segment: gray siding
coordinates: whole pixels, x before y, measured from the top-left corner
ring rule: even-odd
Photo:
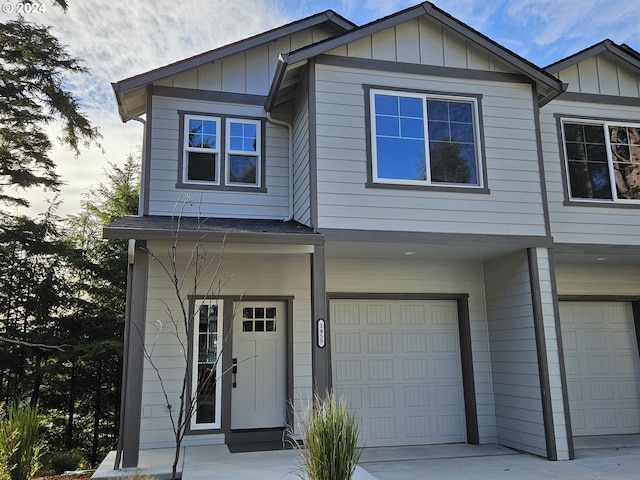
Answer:
[[[545,235],[544,220],[531,86],[524,84],[441,77],[350,68],[326,65],[317,65],[318,221],[320,228],[350,228],[384,230],[490,234]],[[430,91],[482,95],[483,131],[487,169],[486,183],[491,193],[468,193],[459,188],[454,192],[423,190],[367,188],[367,148],[365,126],[365,95],[363,84]]]
[[[561,96],[544,107],[541,113],[541,129],[549,211],[552,233],[555,241],[559,243],[580,243],[640,245],[640,209],[627,205],[621,206],[603,202],[574,202],[566,205],[567,185],[563,169],[564,153],[556,117],[561,116],[629,121],[640,121],[640,107],[628,106],[562,100]]]
[[[479,262],[461,261],[434,261],[394,259],[364,258],[356,260],[347,258],[327,258],[326,273],[327,293],[361,293],[365,294],[378,293],[413,294],[461,293],[469,294],[469,312],[471,336],[473,347],[473,362],[479,435],[480,443],[495,443],[495,425],[486,318],[483,287],[482,266]]]
[[[300,83],[301,91],[297,94],[294,106],[293,123],[293,144],[294,154],[293,183],[294,203],[293,207],[294,213],[294,219],[303,224],[311,226],[311,203],[310,180],[310,146],[309,137],[310,133],[309,128],[309,93],[306,83]]]
[[[533,308],[528,263],[526,252],[522,251],[484,263],[484,273],[494,395],[497,435],[497,442],[503,445],[543,456],[547,454],[543,417],[535,331],[533,320]]]
[[[568,91],[582,93],[607,95],[636,97],[640,96],[640,76],[621,63],[615,61],[605,55],[598,55],[583,60],[556,73],[557,78],[568,84]]]
[[[440,66],[446,66],[491,71],[509,71],[508,67],[493,56],[485,52],[425,16],[413,19],[328,52],[334,55],[404,62]]]
[[[206,90],[263,95],[267,95],[274,75],[277,64],[278,56],[283,53],[287,53],[335,35],[335,31],[320,25],[312,29],[301,31],[290,37],[283,38],[277,41],[257,47],[251,50],[227,57],[176,76],[168,77],[154,83],[157,85]]]
[[[293,359],[294,369],[293,388],[294,408],[297,418],[301,418],[303,410],[309,403],[311,395],[311,326],[310,271],[308,254],[275,255],[273,249],[265,249],[257,246],[240,249],[233,245],[225,245],[223,258],[213,256],[220,255],[221,244],[200,244],[213,261],[207,271],[201,272],[202,279],[199,283],[200,294],[205,293],[211,282],[215,285],[213,295],[242,297],[257,296],[274,297],[293,296]],[[177,328],[180,333],[178,339],[168,311],[179,317],[179,307],[173,287],[159,263],[150,258],[146,318],[145,347],[159,369],[170,403],[179,406],[179,393],[184,371],[184,358],[183,353],[186,343],[180,324]],[[144,370],[140,445],[142,449],[171,447],[174,441],[160,381],[154,369],[146,360]],[[184,441],[185,446],[224,443],[222,434],[187,435]],[[185,260],[191,253],[193,245],[179,244],[178,272],[189,281],[193,272],[184,273]],[[163,261],[168,262],[169,243],[149,242],[149,250]],[[216,273],[218,281],[212,282]],[[186,288],[182,295],[187,295]]]
[[[558,295],[613,296],[626,296],[637,297],[640,290],[640,266],[636,265],[568,264],[560,264],[556,263],[555,268],[557,281]]]
[[[171,215],[178,210],[188,217],[197,215],[217,217],[280,219],[288,216],[288,167],[288,132],[286,128],[266,123],[266,157],[264,163],[266,170],[266,193],[252,192],[250,188],[243,191],[231,191],[209,190],[193,188],[181,189],[176,186],[178,179],[179,137],[179,111],[207,114],[222,114],[265,118],[264,109],[260,106],[237,105],[193,100],[175,99],[155,96],[153,100],[152,141],[149,170],[149,215]]]

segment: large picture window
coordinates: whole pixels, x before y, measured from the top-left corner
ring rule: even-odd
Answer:
[[[183,117],[183,140],[181,176],[181,183],[185,185],[194,184],[203,186],[234,187],[260,187],[262,183],[262,124],[259,120],[186,114]]]
[[[571,199],[588,201],[633,202],[640,200],[640,124],[630,124],[619,122],[599,122],[564,119],[562,123],[569,193]]]
[[[222,359],[221,359],[222,304],[222,300],[202,300],[196,303],[194,312],[192,369],[191,392],[191,400],[195,410],[191,420],[191,429],[196,430],[220,428]]]
[[[380,90],[370,90],[373,182],[384,183],[478,187],[482,186],[481,159],[479,144],[478,109],[477,100],[473,98]]]

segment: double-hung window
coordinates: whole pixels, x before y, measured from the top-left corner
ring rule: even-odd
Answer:
[[[182,153],[181,182],[184,186],[192,185],[226,187],[261,187],[263,182],[262,173],[263,148],[262,143],[262,125],[260,120],[188,114],[184,114],[183,147]]]
[[[220,170],[219,160],[220,156],[220,119],[215,117],[204,117],[185,115],[184,177],[184,182],[219,184]]]
[[[562,129],[569,194],[569,199],[583,201],[601,201],[627,203],[634,203],[640,200],[640,124],[619,122],[562,119]]]
[[[373,182],[394,184],[481,187],[483,182],[482,175],[477,98],[444,95],[377,90],[372,89],[370,93],[372,172]]]
[[[259,121],[245,120],[227,119],[227,140],[226,144],[227,160],[226,168],[227,172],[227,184],[231,185],[235,184],[245,186],[254,186],[258,185],[260,164],[259,160],[261,148],[259,135],[260,125]]]

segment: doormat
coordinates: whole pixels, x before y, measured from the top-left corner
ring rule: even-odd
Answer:
[[[262,451],[285,450],[289,450],[293,448],[288,442],[284,442],[280,441],[257,442],[245,443],[238,443],[226,444],[231,453],[236,453],[257,452]]]

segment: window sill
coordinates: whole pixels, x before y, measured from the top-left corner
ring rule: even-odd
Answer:
[[[439,192],[458,193],[489,194],[491,189],[485,187],[470,186],[468,187],[459,186],[429,185],[401,184],[391,183],[381,183],[368,181],[365,185],[366,188],[388,189],[397,190],[406,190],[429,191]]]
[[[636,203],[617,202],[604,200],[592,200],[584,199],[586,200],[568,199],[570,200],[565,199],[563,203],[564,206],[594,207],[635,209],[640,208],[640,200]]]
[[[267,187],[243,186],[221,185],[211,185],[199,183],[192,183],[176,182],[176,188],[180,189],[184,189],[206,191],[223,191],[232,192],[255,193],[267,193]]]

